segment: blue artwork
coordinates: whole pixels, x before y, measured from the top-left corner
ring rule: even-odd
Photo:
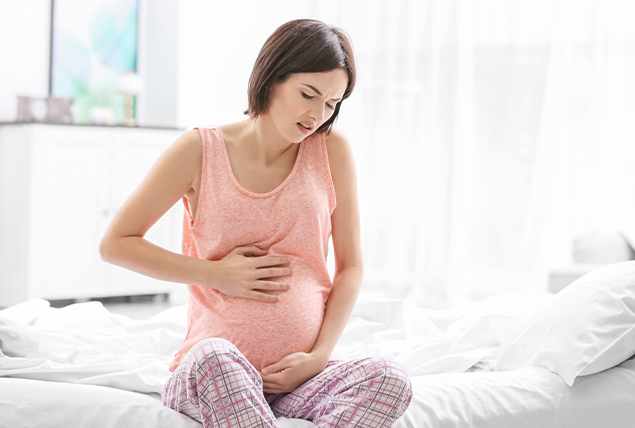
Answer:
[[[124,73],[137,73],[138,17],[138,0],[53,0],[51,67],[51,96],[73,98],[72,112],[75,123],[86,124],[91,122],[90,115],[91,109],[99,108],[108,113],[105,117],[104,123],[121,123],[125,117],[125,96],[115,90],[116,83]]]

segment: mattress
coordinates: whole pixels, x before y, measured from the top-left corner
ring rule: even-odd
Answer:
[[[537,366],[498,372],[491,369],[496,350],[534,312],[548,303],[553,296],[546,293],[512,292],[445,310],[424,309],[402,299],[383,300],[362,296],[336,349],[336,356],[344,358],[386,354],[393,356],[405,366],[411,376],[414,394],[410,407],[394,426],[398,428],[433,427],[451,427],[632,428],[635,424],[635,360],[631,358],[618,366],[597,374],[581,377],[570,387],[557,375]],[[0,426],[5,427],[201,427],[194,420],[162,406],[158,395],[169,373],[166,367],[185,336],[186,307],[173,308],[147,320],[138,321],[110,313],[98,302],[81,303],[62,309],[49,308],[47,301],[35,300],[0,311]],[[279,418],[280,427],[313,428],[311,422]]]

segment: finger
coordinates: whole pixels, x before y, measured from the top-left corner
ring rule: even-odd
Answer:
[[[291,364],[287,360],[287,356],[281,360],[275,363],[265,367],[261,371],[263,374],[268,375],[268,380],[274,381],[280,377],[282,371],[286,369],[291,368]]]
[[[281,387],[275,386],[264,386],[263,384],[263,392],[270,394],[276,394],[285,393],[289,391],[287,391]]]
[[[254,290],[250,290],[252,291],[247,292],[245,296],[244,297],[246,298],[264,302],[267,303],[275,303],[279,301],[279,297]]]
[[[268,375],[263,372],[265,371],[261,371],[261,377],[263,381],[263,385],[266,384],[270,386],[280,386],[280,378],[279,374],[270,374]]]
[[[279,268],[275,267],[273,268],[264,268],[256,269],[256,278],[259,279],[273,278],[287,276],[292,276],[292,270],[286,267],[284,268]]]
[[[234,248],[231,252],[237,254],[239,254],[246,257],[250,257],[263,256],[267,254],[267,250],[264,250],[254,245],[247,245],[243,247],[238,247]]]
[[[262,369],[261,371],[263,375],[267,376],[270,382],[274,380],[278,377],[274,376],[272,378],[272,375],[277,374],[280,370],[277,365],[277,363],[276,363]]]
[[[283,292],[289,290],[292,284],[287,283],[283,283],[271,281],[265,281],[259,280],[257,284],[257,288],[254,288],[254,290],[271,291],[281,291]]]
[[[281,373],[274,373],[276,374],[268,375],[264,375],[264,373],[262,377],[263,381],[263,385],[267,385],[270,387],[281,387],[285,384],[283,377]]]
[[[269,393],[283,393],[290,392],[288,385],[281,381],[271,381],[271,376],[267,376],[265,381],[263,379],[263,391]]]
[[[267,254],[267,250],[265,250],[253,245],[250,246],[238,247],[234,250],[235,252],[239,254],[249,257],[254,257],[263,256]]]
[[[271,267],[289,264],[291,262],[290,258],[286,257],[276,256],[267,256],[265,257],[259,257],[255,260],[255,264],[256,268]]]
[[[276,389],[282,389],[284,386],[280,384],[271,382],[263,382],[263,389],[275,390]]]

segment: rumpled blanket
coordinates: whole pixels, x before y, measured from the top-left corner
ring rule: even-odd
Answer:
[[[111,313],[99,302],[78,303],[61,309],[52,308],[47,301],[35,299],[0,311],[0,376],[100,385],[133,391],[160,393],[163,385],[170,375],[167,367],[184,339],[186,331],[186,306],[180,306],[169,309],[147,320],[139,321]],[[346,359],[375,355],[392,355],[405,366],[411,377],[426,374],[464,372],[480,364],[485,369],[501,342],[514,333],[527,318],[554,296],[538,292],[508,292],[477,302],[443,310],[424,309],[407,300],[360,297],[346,329],[335,350],[335,356]]]
[[[71,305],[61,309],[49,307],[49,302],[42,300],[32,300],[0,311],[0,376],[7,376],[43,380],[99,385],[140,392],[159,392],[169,376],[168,365],[185,336],[184,307],[174,308],[147,320],[139,321],[111,313],[100,302],[88,302]]]

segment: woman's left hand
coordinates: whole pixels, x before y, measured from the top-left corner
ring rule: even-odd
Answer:
[[[285,393],[291,392],[299,386],[325,369],[326,365],[328,361],[313,354],[298,352],[289,355],[276,363],[266,367],[261,370],[261,376],[263,380],[263,391],[270,394]]]

